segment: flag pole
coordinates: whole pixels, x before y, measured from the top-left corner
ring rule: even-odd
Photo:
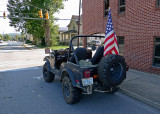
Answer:
[[[110,10],[110,6],[109,5],[108,12]]]
[[[106,27],[105,39],[104,44],[104,56],[108,55],[109,54],[115,54],[119,55],[119,51],[117,42],[116,35],[114,32],[112,19],[111,14],[111,10],[109,6],[108,8],[108,19]],[[112,38],[112,42],[111,40]]]

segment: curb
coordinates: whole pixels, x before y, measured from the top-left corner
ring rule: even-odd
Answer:
[[[33,50],[32,49],[24,45],[23,46],[29,50]]]
[[[133,98],[135,98],[135,99],[140,101],[153,107],[160,110],[160,104],[157,103],[150,100],[139,95],[129,91],[122,88],[120,88],[119,91],[120,92]]]

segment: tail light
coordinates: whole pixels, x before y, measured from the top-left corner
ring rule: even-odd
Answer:
[[[91,74],[90,71],[85,71],[84,73],[84,77],[87,78],[89,78]]]
[[[93,75],[93,78],[99,78],[98,75]]]

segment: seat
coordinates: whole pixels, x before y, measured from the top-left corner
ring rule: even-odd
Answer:
[[[76,48],[75,51],[74,51],[77,57],[78,61],[82,60],[86,60],[87,58],[87,52],[85,48]],[[76,64],[75,58],[73,54],[72,55],[70,61],[71,62]]]
[[[103,56],[104,50],[104,46],[100,46],[97,50],[93,57],[92,57],[91,61],[93,65],[98,64]]]

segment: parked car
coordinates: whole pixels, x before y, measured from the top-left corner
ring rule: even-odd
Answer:
[[[99,46],[101,45],[101,41],[97,40],[93,40],[87,44],[89,45],[87,46],[94,46],[92,45]]]
[[[92,94],[96,91],[101,92],[113,94],[114,93],[118,90],[118,86],[123,82],[126,77],[126,71],[127,71],[125,59],[123,56],[118,55],[114,54],[110,54],[105,56],[103,56],[104,48],[104,46],[99,46],[95,53],[93,57],[92,56],[92,50],[90,49],[82,48],[78,48],[74,49],[73,42],[72,44],[73,39],[80,37],[87,37],[85,38],[95,37],[104,38],[104,36],[90,36],[82,35],[78,36],[75,36],[71,39],[69,48],[68,48],[64,50],[52,50],[51,53],[49,48],[45,48],[45,53],[48,54],[44,59],[45,63],[43,67],[43,75],[44,79],[46,82],[50,82],[54,81],[56,75],[59,78],[62,83],[62,90],[64,98],[66,102],[66,103],[71,104],[77,103],[80,99],[82,94]]]
[[[3,40],[0,40],[0,43],[3,43]]]

